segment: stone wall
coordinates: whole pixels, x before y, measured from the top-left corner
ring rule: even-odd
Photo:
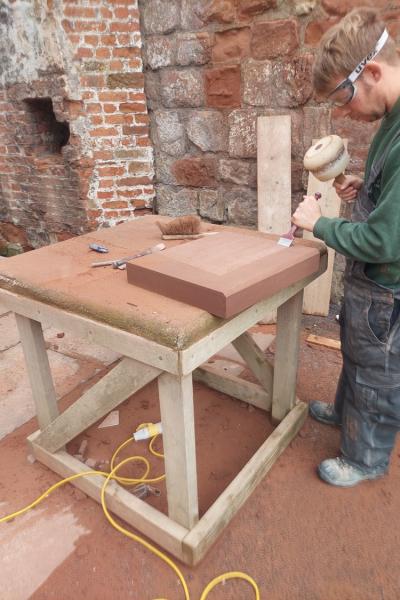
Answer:
[[[0,246],[14,241],[27,249],[63,239],[98,227],[112,225],[150,209],[154,195],[153,184],[153,152],[149,137],[149,120],[143,86],[140,27],[137,0],[6,0],[0,4]]]
[[[350,138],[349,148],[352,158],[351,170],[361,171],[374,126],[354,124],[332,118],[329,107],[316,103],[313,97],[311,73],[315,49],[322,34],[350,9],[368,1],[310,0],[300,1],[250,0],[139,0],[144,41],[145,87],[151,119],[151,136],[155,151],[157,209],[159,213],[173,216],[196,212],[209,221],[231,223],[244,226],[255,226],[257,221],[256,138],[256,116],[290,114],[292,119],[292,176],[293,210],[305,191],[308,180],[302,166],[303,156],[313,139],[335,131]],[[378,0],[370,4],[380,7],[393,34],[398,34],[400,12],[389,3]],[[340,270],[344,267],[339,259],[337,264],[339,289],[334,295],[340,294]]]

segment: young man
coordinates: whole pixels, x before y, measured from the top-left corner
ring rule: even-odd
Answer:
[[[345,184],[335,186],[340,197],[345,200],[356,199],[352,220],[323,218],[315,198],[307,195],[294,214],[293,223],[309,231],[347,258],[344,287],[344,302],[340,317],[343,366],[337,389],[335,403],[311,402],[310,414],[320,422],[341,426],[341,456],[323,461],[319,466],[320,477],[332,485],[350,487],[364,480],[377,478],[387,471],[397,432],[400,428],[400,117],[400,60],[393,41],[374,10],[365,8],[353,10],[323,36],[314,67],[314,84],[317,94],[336,105],[336,114],[367,122],[382,119],[380,127],[371,144],[366,164],[364,181],[354,176],[346,176]]]

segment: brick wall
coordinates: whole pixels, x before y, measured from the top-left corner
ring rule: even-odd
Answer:
[[[311,75],[314,52],[322,34],[353,6],[366,4],[369,0],[310,0],[287,2],[267,0],[139,0],[144,41],[145,86],[151,120],[151,136],[155,150],[157,211],[162,214],[179,215],[197,211],[204,219],[255,227],[257,220],[256,141],[256,118],[261,115],[290,114],[292,119],[292,176],[293,210],[305,191],[308,179],[302,165],[304,153],[315,138],[334,131],[350,139],[349,149],[352,156],[351,169],[356,172],[362,170],[366,153],[375,125],[358,124],[334,118],[327,105],[317,104],[313,98]],[[400,5],[377,0],[369,3],[380,8],[392,33],[398,36]],[[340,283],[340,271],[344,266],[339,257],[336,277]]]
[[[149,120],[143,86],[139,13],[136,0],[47,0],[42,2],[1,4],[0,15],[0,245],[15,241],[27,249],[62,239],[102,226],[112,225],[150,210],[153,198],[153,152],[149,137]],[[67,136],[67,141],[59,139],[58,128]]]

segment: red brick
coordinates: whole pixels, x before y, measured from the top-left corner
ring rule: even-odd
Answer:
[[[133,117],[132,115],[128,115],[122,114],[124,115],[116,114],[118,115],[114,115],[106,116],[104,119],[105,124],[128,124],[133,122]]]
[[[93,57],[93,52],[91,49],[83,47],[79,47],[81,48],[78,48],[76,54],[74,55],[78,58],[89,58]]]
[[[215,44],[212,50],[212,60],[215,62],[223,62],[246,57],[250,55],[250,29],[246,27],[247,28],[233,29],[222,32],[216,32],[215,37]]]
[[[135,57],[139,57],[141,56],[141,52],[140,48],[130,46],[127,47],[115,48],[113,50],[113,57],[123,57],[128,58]]]
[[[103,104],[103,111],[106,113],[114,113],[116,112],[118,107],[116,106],[118,105],[114,104],[106,103],[108,104]]]
[[[118,131],[116,128],[108,127],[109,128],[104,127],[103,128],[99,128],[91,130],[90,132],[90,136],[93,137],[105,137],[114,136],[118,135]]]
[[[119,180],[119,184],[122,188],[124,186],[126,187],[139,185],[144,184],[149,184],[152,182],[151,178],[147,177],[129,177],[127,178],[121,179]]]
[[[241,81],[240,66],[230,66],[228,67],[211,69],[205,72],[205,80],[206,106],[219,108],[238,107],[241,105]]]
[[[128,206],[128,202],[115,200],[115,201],[102,202],[102,207],[105,209],[120,209],[127,208]]]
[[[106,59],[110,58],[111,54],[111,50],[108,48],[104,47],[102,48],[98,48],[95,53],[96,58],[101,59]]]
[[[101,167],[98,169],[98,173],[100,177],[108,176],[123,175],[125,171],[125,167],[115,166],[104,166],[106,167]]]
[[[136,140],[136,142],[137,146],[142,147],[148,147],[152,145],[150,140],[148,136],[144,137],[138,137]]]
[[[143,73],[125,73],[121,72],[121,73],[112,74],[108,75],[107,80],[107,85],[113,89],[118,88],[135,88],[135,89],[144,87],[144,77]]]
[[[103,117],[99,115],[93,115],[92,117],[91,115],[90,121],[92,125],[99,125],[103,124]]]
[[[328,18],[311,21],[307,26],[305,32],[305,43],[312,46],[317,46],[323,34],[340,20],[340,17],[328,17]]]
[[[108,192],[98,191],[97,194],[97,198],[100,199],[108,200],[114,197],[114,192]]]
[[[100,151],[95,151],[93,154],[93,158],[96,160],[101,160],[105,161],[112,160],[113,158],[113,153],[111,152],[106,152],[102,150]]]
[[[100,7],[100,14],[103,19],[112,19],[113,17],[113,13],[110,8],[104,7]]]
[[[88,21],[74,21],[74,31],[81,32],[87,32],[91,31],[102,32],[106,31],[107,27],[106,22],[92,21],[94,22]]]
[[[110,31],[113,32],[134,32],[139,30],[139,24],[140,23],[131,21],[126,23],[124,22],[114,22],[110,24]]]
[[[251,48],[252,57],[258,60],[264,60],[292,53],[299,45],[299,40],[298,23],[293,19],[286,19],[284,20],[275,20],[255,23],[252,31]]]
[[[109,91],[105,92],[99,92],[98,95],[99,101],[104,102],[123,102],[127,100],[128,96],[127,92],[115,91]]]
[[[128,8],[126,7],[118,7],[120,8],[115,8],[114,13],[115,11],[115,17],[121,19],[126,19],[130,16],[130,12]]]
[[[97,17],[96,16],[96,12],[95,9],[91,8],[86,8],[78,6],[75,7],[71,6],[66,6],[64,9],[64,15],[67,17],[93,18]]]
[[[97,75],[91,74],[93,75],[89,75],[81,76],[81,85],[85,87],[101,87],[99,88],[105,87],[105,76],[103,75],[95,74]]]
[[[138,124],[142,123],[143,124],[147,125],[150,123],[150,119],[149,115],[136,114],[135,117],[135,122]]]
[[[139,113],[147,113],[147,108],[146,104],[136,103],[121,103],[119,107],[120,112]]]
[[[371,6],[377,9],[384,9],[389,8],[391,3],[386,0],[322,0],[322,5],[325,10],[330,14],[339,15],[343,16],[354,8],[362,6]]]
[[[112,179],[101,179],[99,182],[99,189],[103,189],[112,188],[114,185],[114,180]]]
[[[109,62],[109,70],[111,71],[118,72],[122,70],[124,66],[122,61],[118,60],[119,61],[115,60]]]
[[[116,35],[104,34],[99,37],[99,40],[102,46],[114,46],[116,42]]]
[[[91,46],[98,46],[100,37],[96,35],[85,35],[84,38],[84,44]]]

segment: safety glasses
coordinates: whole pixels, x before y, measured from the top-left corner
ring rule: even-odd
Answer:
[[[343,106],[349,103],[355,97],[357,90],[354,84],[355,82],[362,73],[366,65],[373,60],[383,47],[385,44],[389,36],[387,29],[385,29],[379,39],[375,47],[356,67],[347,78],[338,84],[332,92],[328,95],[328,99],[336,106]]]

